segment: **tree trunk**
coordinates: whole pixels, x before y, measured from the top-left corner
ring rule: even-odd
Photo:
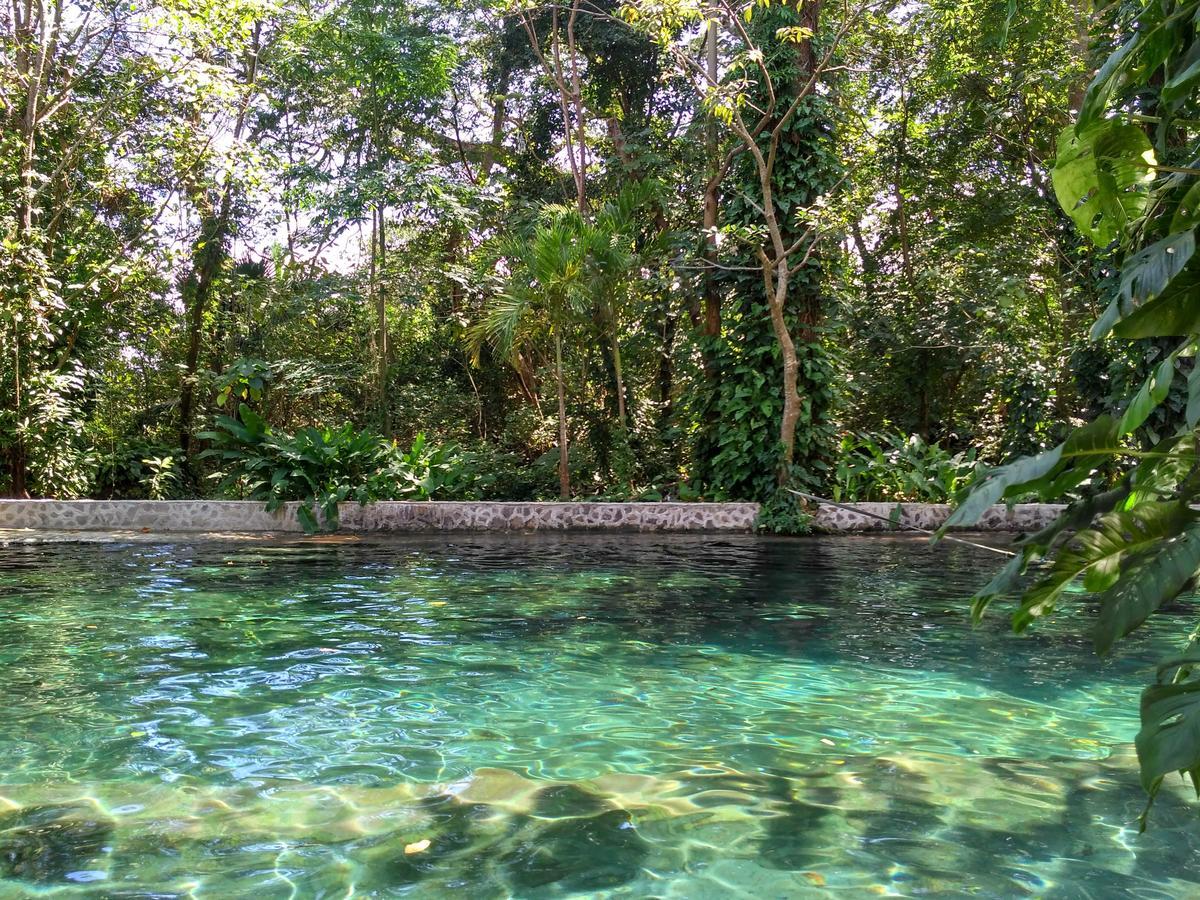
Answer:
[[[19,123],[21,145],[18,211],[19,243],[30,259],[31,269],[38,257],[34,247],[35,172],[39,105],[42,81],[49,63],[48,55],[37,51],[47,48],[38,46],[33,25],[33,8],[27,5],[22,16],[19,7],[15,19],[17,50],[15,57],[17,71],[26,81],[26,104]],[[21,321],[14,320],[13,386],[16,427],[13,448],[9,456],[10,493],[17,498],[27,498],[27,450],[24,427],[24,386],[22,366],[23,328],[31,327],[35,290],[29,280],[35,275],[31,270],[26,278],[23,316]]]
[[[659,416],[659,430],[665,430],[673,414],[672,399],[674,376],[673,351],[678,321],[678,315],[671,307],[670,297],[663,299],[663,316],[658,370]]]
[[[193,443],[192,429],[195,407],[195,394],[202,340],[204,318],[218,272],[226,257],[233,207],[234,182],[231,175],[224,180],[219,200],[208,205],[209,214],[202,219],[200,231],[193,253],[193,266],[181,291],[188,316],[188,346],[183,383],[180,394],[180,446],[186,467],[191,467]],[[244,61],[244,85],[246,92],[237,114],[233,135],[235,144],[243,138],[250,97],[256,83],[261,24],[255,26],[250,48]]]
[[[232,186],[227,184],[215,212],[209,215],[202,224],[195,248],[193,267],[183,288],[182,292],[188,315],[188,346],[185,364],[185,372],[180,394],[180,447],[187,466],[192,462],[192,425],[194,416],[196,388],[205,316],[216,277],[226,254],[226,244],[232,207]]]
[[[377,278],[375,286],[375,304],[377,335],[376,341],[378,353],[377,366],[377,398],[381,427],[385,436],[391,436],[390,407],[387,394],[387,376],[389,357],[388,328],[384,270],[386,258],[385,211],[382,205],[378,205],[375,212],[376,221],[373,237],[377,246],[372,248],[373,256],[377,251],[377,264],[374,268]]]
[[[560,332],[556,328],[555,333],[555,368],[557,384],[559,439],[559,465],[560,499],[565,500],[569,499],[571,495],[568,452],[565,387],[562,363],[562,342]]]
[[[615,388],[617,395],[617,407],[619,428],[623,431],[627,429],[626,416],[626,403],[621,354],[619,340],[616,331],[616,324],[614,320],[611,341],[612,358],[614,369]]]
[[[14,408],[17,423],[14,444],[9,456],[9,488],[11,496],[20,499],[27,499],[29,495],[27,487],[27,453],[21,421],[23,413],[23,389],[21,363],[22,349],[21,323],[14,322],[14,347],[13,370]]]
[[[774,265],[774,289],[768,281],[768,296],[772,326],[781,351],[782,369],[782,392],[783,406],[780,425],[780,442],[781,450],[778,475],[780,485],[787,483],[794,458],[796,426],[799,420],[802,402],[798,390],[798,363],[794,342],[786,323],[785,308],[790,275],[788,262],[785,257]]]
[[[711,338],[719,337],[721,325],[720,299],[716,282],[716,268],[718,249],[716,228],[719,220],[719,191],[723,176],[722,166],[719,157],[719,146],[717,124],[710,115],[706,128],[705,138],[710,170],[703,197],[703,226],[705,233],[704,266],[704,301],[703,336]],[[714,21],[710,26],[706,41],[706,79],[715,86],[719,78],[718,59],[718,29]],[[714,377],[709,353],[705,354],[704,366],[706,377]]]

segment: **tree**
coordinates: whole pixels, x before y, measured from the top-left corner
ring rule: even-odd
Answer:
[[[624,400],[626,390],[618,336],[623,282],[641,260],[635,247],[634,212],[654,195],[657,186],[648,181],[629,185],[614,201],[605,204],[592,216],[585,216],[579,209],[560,206],[549,207],[528,238],[511,238],[503,244],[499,256],[511,268],[503,290],[494,298],[483,319],[470,331],[476,359],[483,341],[489,341],[510,358],[544,331],[553,339],[557,399],[560,497],[566,500],[570,495],[567,407],[563,360],[563,336],[580,325],[591,312],[598,311],[610,341],[620,428],[626,427]]]
[[[733,142],[716,165],[712,178],[718,178],[736,156],[748,158],[751,175],[738,196],[755,214],[751,231],[734,234],[750,246],[761,282],[766,312],[779,352],[781,406],[777,428],[778,452],[774,468],[778,485],[792,479],[797,430],[806,398],[800,395],[801,363],[796,341],[812,343],[811,327],[817,319],[812,308],[795,317],[798,274],[808,267],[818,249],[818,231],[806,214],[819,198],[803,188],[794,196],[781,190],[780,168],[795,137],[795,123],[801,112],[813,109],[818,86],[831,70],[839,45],[861,16],[861,10],[848,8],[828,34],[818,37],[822,7],[820,2],[785,3],[778,14],[766,13],[765,27],[754,27],[755,7],[719,1],[702,8],[665,3],[630,3],[626,8],[627,19],[659,38],[706,107]],[[713,33],[701,63],[688,29],[694,23]],[[712,44],[724,55],[725,78],[713,77]]]

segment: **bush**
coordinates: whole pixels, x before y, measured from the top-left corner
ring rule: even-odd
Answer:
[[[842,437],[833,477],[832,492],[834,501],[893,501],[948,502],[973,476],[980,465],[974,448],[953,455],[936,444],[926,444],[917,434],[907,437],[886,433],[871,435],[864,433],[849,433]]]
[[[301,501],[297,516],[308,532],[337,527],[339,501],[353,500],[362,503],[383,500],[462,496],[474,490],[476,475],[467,470],[453,445],[437,448],[427,445],[423,434],[418,434],[409,450],[403,450],[370,431],[358,431],[348,424],[337,429],[304,427],[293,435],[271,429],[264,419],[243,403],[236,418],[222,415],[215,418],[216,429],[199,435],[213,444],[202,456],[219,458],[224,465],[213,477],[219,479],[221,492],[266,502],[267,509],[273,511],[288,501]]]
[[[145,440],[134,440],[106,450],[93,449],[87,458],[93,470],[93,494],[104,499],[149,499],[153,500],[180,499],[185,495],[183,473],[177,448]]]

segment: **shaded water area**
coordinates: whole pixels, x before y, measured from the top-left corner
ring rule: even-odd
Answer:
[[[964,600],[997,563],[984,551],[891,538],[779,539],[586,535],[409,538],[348,544],[186,541],[0,547],[0,896],[207,897],[580,897],[1036,896],[1070,898],[1200,896],[1200,819],[1180,788],[1164,792],[1147,835],[1135,833],[1142,802],[1131,745],[1145,670],[1190,623],[1184,609],[1169,611],[1113,658],[1099,661],[1078,633],[1090,610],[1015,637],[1000,616],[973,630]]]

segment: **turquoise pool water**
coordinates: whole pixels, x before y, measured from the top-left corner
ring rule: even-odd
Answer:
[[[1164,792],[1147,835],[1133,825],[1143,803],[1130,746],[1144,670],[1187,619],[1171,611],[1115,658],[1098,661],[1065,621],[1017,638],[1000,618],[972,630],[963,601],[996,562],[983,552],[888,538],[795,540],[583,536],[413,539],[359,543],[182,542],[0,547],[0,897],[744,897],[873,896],[1200,897],[1200,819],[1182,791]]]

